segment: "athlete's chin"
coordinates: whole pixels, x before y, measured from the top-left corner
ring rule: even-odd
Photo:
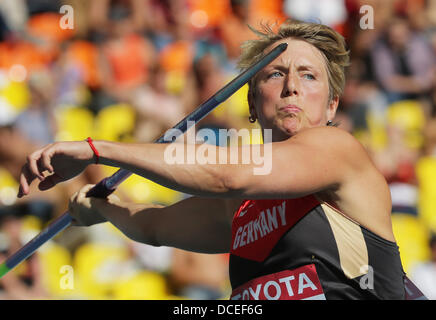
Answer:
[[[284,131],[288,136],[292,136],[299,132],[303,127],[302,124],[301,120],[295,117],[288,117],[284,119],[283,119],[281,127],[282,127],[282,131]]]

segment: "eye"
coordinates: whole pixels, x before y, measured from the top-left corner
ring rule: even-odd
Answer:
[[[315,77],[311,74],[307,73],[303,75],[303,77],[309,80],[315,80]]]
[[[268,75],[268,78],[277,78],[282,76],[282,73],[278,71],[275,71],[271,73]]]

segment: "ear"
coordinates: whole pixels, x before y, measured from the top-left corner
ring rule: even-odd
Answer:
[[[254,90],[250,87],[248,91],[247,100],[248,100],[249,110],[250,115],[256,118],[257,120],[257,114],[255,108],[255,95]]]
[[[339,102],[339,98],[340,97],[336,96],[329,102],[329,104],[327,108],[327,120],[333,120],[335,116],[337,108],[338,108]]]

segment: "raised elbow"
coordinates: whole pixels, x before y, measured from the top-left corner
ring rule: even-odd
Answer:
[[[245,189],[244,185],[244,181],[245,181],[244,177],[237,173],[232,170],[226,170],[221,179],[221,184],[223,191],[227,196],[231,197],[235,197],[239,196],[243,194]]]

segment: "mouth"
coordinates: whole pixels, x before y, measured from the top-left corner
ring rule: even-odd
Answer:
[[[280,108],[279,107],[279,111],[284,112],[294,113],[298,113],[302,111],[299,107],[295,105],[290,104]]]

